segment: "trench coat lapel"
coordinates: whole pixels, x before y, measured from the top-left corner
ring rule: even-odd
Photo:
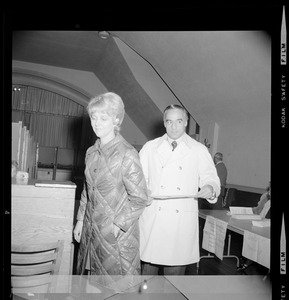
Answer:
[[[166,139],[162,137],[160,141],[157,146],[157,157],[161,164],[162,165],[168,164],[167,163],[169,159],[172,154],[171,152],[172,152],[171,148],[169,144]]]
[[[189,154],[190,150],[186,143],[182,142],[177,147],[173,152],[173,154],[170,159],[169,162],[169,163],[174,162],[177,160],[181,160],[179,159],[183,158]]]
[[[98,139],[96,142],[87,152],[86,170],[85,174],[88,182],[92,182],[96,180],[95,175],[94,173],[94,176],[92,176],[93,170],[98,166],[93,164],[97,164],[98,159],[96,160],[95,161],[95,156],[99,156],[99,151],[100,153]]]
[[[174,151],[172,151],[172,149],[170,145],[167,140],[167,135],[165,134],[160,140],[158,144],[157,145],[157,156],[162,165],[165,165],[170,164],[188,155],[191,150],[187,143],[185,141],[186,141],[186,137],[184,137],[184,141],[184,142],[180,143]]]

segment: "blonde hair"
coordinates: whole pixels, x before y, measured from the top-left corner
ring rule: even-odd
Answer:
[[[90,100],[87,106],[87,111],[90,117],[93,113],[93,112],[101,110],[108,114],[110,116],[114,118],[115,128],[116,131],[120,131],[120,125],[121,125],[124,118],[125,111],[124,106],[124,104],[120,96],[112,92],[109,92],[102,94],[95,97]]]

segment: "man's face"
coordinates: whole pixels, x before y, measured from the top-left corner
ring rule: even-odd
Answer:
[[[182,136],[185,131],[187,125],[187,121],[185,115],[182,110],[178,109],[171,109],[165,112],[164,124],[167,133],[170,138],[175,140]]]

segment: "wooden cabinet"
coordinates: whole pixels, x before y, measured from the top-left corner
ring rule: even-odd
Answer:
[[[48,186],[35,186],[36,180],[30,180],[27,185],[16,184],[12,184],[12,201],[11,205],[12,213],[12,243],[22,244],[26,244],[46,242],[59,239],[64,240],[64,250],[60,268],[59,275],[72,275],[74,250],[73,237],[73,223],[75,200],[75,193],[76,185],[71,182],[63,182],[61,183],[52,181],[48,182]],[[63,276],[63,280],[60,284],[64,291],[69,288],[68,276]]]
[[[53,174],[53,169],[39,168],[37,170],[37,179],[42,180],[52,180]]]
[[[70,181],[72,177],[72,170],[58,169],[56,169],[56,176],[55,180],[58,181]],[[40,180],[52,180],[53,178],[53,169],[43,168],[38,168],[37,175],[37,179]]]

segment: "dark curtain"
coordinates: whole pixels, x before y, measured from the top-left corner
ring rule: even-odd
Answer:
[[[22,121],[23,125],[28,129],[30,133],[39,144],[40,146],[47,147],[56,147],[74,149],[78,149],[79,147],[82,129],[83,116],[85,108],[72,100],[55,93],[45,90],[28,86],[21,86],[19,91],[12,91],[12,122],[17,122]]]

